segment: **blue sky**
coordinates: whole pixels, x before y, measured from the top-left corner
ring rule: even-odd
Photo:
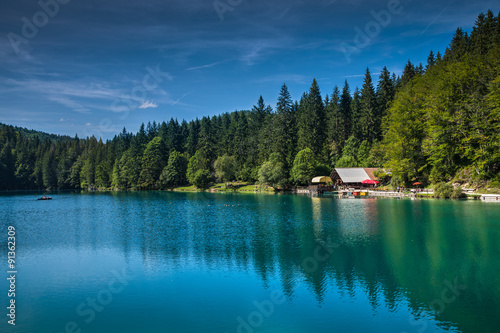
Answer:
[[[407,59],[417,64],[425,61],[430,50],[443,52],[458,26],[470,31],[478,14],[491,9],[498,15],[500,5],[499,1],[442,1],[396,0],[383,1],[343,0],[308,1],[304,0],[272,1],[250,0],[153,0],[149,1],[113,0],[41,0],[42,5],[36,1],[17,0],[0,2],[0,122],[58,134],[111,138],[125,126],[129,131],[136,132],[142,122],[168,120],[172,117],[186,120],[238,110],[250,109],[262,94],[266,103],[274,106],[282,83],[286,83],[295,101],[309,88],[313,78],[317,79],[323,96],[331,93],[335,84],[341,88],[346,78],[352,88],[361,86],[365,69],[369,67],[375,82],[383,66],[399,75]]]

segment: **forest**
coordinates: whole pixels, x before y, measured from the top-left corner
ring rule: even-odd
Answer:
[[[478,16],[472,31],[466,32],[458,28],[444,53],[430,51],[426,65],[407,62],[400,77],[383,68],[376,82],[367,67],[362,87],[352,89],[346,80],[340,87],[336,86],[323,98],[316,79],[298,101],[293,101],[287,87],[283,84],[274,109],[259,97],[251,110],[236,111],[189,121],[173,119],[159,123],[149,122],[134,133],[124,130],[106,143],[94,137],[83,138],[52,135],[0,123],[0,190],[57,189],[95,189],[144,190],[167,189],[189,184],[202,188],[215,181],[225,182],[237,180],[268,185],[278,188],[307,184],[314,175],[329,175],[333,167],[375,167],[390,177],[392,186],[405,185],[418,181],[426,185],[448,182],[468,183],[478,185],[500,181],[500,18],[489,11]]]

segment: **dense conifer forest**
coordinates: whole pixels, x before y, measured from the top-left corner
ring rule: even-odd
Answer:
[[[52,135],[0,124],[0,190],[31,189],[166,189],[188,184],[204,187],[211,182],[238,180],[266,184],[277,187],[305,184],[315,175],[328,175],[333,167],[377,167],[389,171],[394,187],[418,181],[426,185],[449,181],[483,184],[489,181],[500,181],[500,18],[489,11],[479,15],[470,34],[458,28],[444,54],[430,52],[426,64],[415,65],[408,61],[401,76],[397,76],[384,68],[378,78],[373,78],[367,67],[362,87],[352,89],[346,80],[341,86],[329,87],[330,92],[323,98],[317,81],[313,80],[310,89],[297,101],[293,101],[285,83],[281,88],[274,110],[260,97],[253,108],[190,121],[171,119],[167,122],[143,124],[135,135],[125,129],[111,140],[105,142],[94,137],[74,138]]]

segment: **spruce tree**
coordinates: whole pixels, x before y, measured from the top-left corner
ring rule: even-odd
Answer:
[[[326,131],[327,121],[324,106],[319,87],[315,78],[312,83],[306,100],[303,104],[300,113],[300,118],[298,122],[298,149],[302,150],[308,148],[309,148],[316,154],[320,154],[323,150],[323,146],[326,140]]]
[[[372,78],[370,74],[370,71],[367,67],[365,75],[365,78],[363,82],[363,87],[361,90],[361,115],[360,119],[362,136],[356,139],[359,141],[367,140],[370,143],[377,139],[378,131],[376,127],[378,123],[377,114],[377,108],[375,94],[375,90],[373,87]]]
[[[339,145],[342,150],[345,143],[351,134],[352,125],[351,102],[351,98],[349,85],[346,79],[344,86],[342,90],[342,94],[340,98],[339,107],[340,120],[339,122],[340,132],[341,134],[339,138]]]
[[[375,126],[376,131],[375,135],[375,139],[380,140],[382,136],[382,130],[381,132],[382,122],[383,118],[385,117],[390,106],[394,98],[395,93],[395,89],[394,74],[392,80],[390,74],[386,66],[384,67],[380,74],[379,80],[377,86],[376,98],[376,102],[377,110],[375,118],[376,121]]]
[[[10,143],[6,143],[2,148],[0,154],[0,190],[11,190],[15,188],[15,161]]]
[[[331,145],[334,141],[338,143],[339,126],[339,122],[340,118],[339,111],[340,91],[337,85],[335,85],[333,92],[330,99],[329,98],[328,103],[325,103],[325,109],[328,123],[327,132],[327,143]]]
[[[279,153],[287,169],[290,167],[294,156],[295,137],[296,133],[295,130],[296,123],[295,114],[293,111],[293,101],[286,85],[287,84],[283,84],[280,91],[277,102],[275,113],[273,119],[273,131],[272,150],[268,153]]]
[[[357,86],[354,91],[352,100],[351,101],[351,131],[350,129],[351,136],[354,136],[358,138],[364,136],[365,134],[363,131],[362,120],[363,122],[363,107],[361,101],[361,95]]]

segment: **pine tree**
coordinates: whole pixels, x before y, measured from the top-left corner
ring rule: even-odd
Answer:
[[[338,142],[339,130],[339,123],[340,119],[339,110],[340,92],[337,85],[335,85],[331,98],[328,101],[328,103],[325,103],[325,109],[327,117],[328,122],[327,139],[327,143],[331,145],[334,142]]]
[[[166,134],[164,140],[165,147],[168,153],[174,150],[179,151],[181,150],[180,127],[178,122],[176,118],[175,121],[172,117],[167,125],[167,129]]]
[[[146,132],[144,123],[142,123],[138,132],[136,136],[135,137],[135,143],[140,145],[144,145],[148,143],[148,137]]]
[[[316,154],[323,152],[323,147],[326,140],[325,124],[327,124],[326,115],[320,90],[316,80],[314,79],[311,86],[306,100],[302,103],[298,125],[298,150],[309,148]]]
[[[426,72],[430,68],[435,65],[436,61],[436,58],[432,50],[431,50],[427,59],[426,70]],[[383,68],[386,69],[386,67]]]
[[[360,137],[364,136],[365,134],[363,131],[363,106],[361,102],[361,95],[357,86],[354,91],[352,100],[351,101],[351,131],[350,129],[351,136]]]
[[[450,44],[449,48],[447,48],[447,52],[445,53],[445,57],[447,60],[451,60],[455,61],[459,59],[469,51],[469,39],[467,35],[461,28],[457,28],[455,33]]]
[[[473,53],[477,54],[482,55],[486,54],[489,41],[489,39],[487,35],[488,33],[486,22],[486,18],[485,14],[481,13],[478,17],[471,33],[470,39],[471,49]]]
[[[50,149],[49,153],[46,153],[43,159],[42,165],[43,181],[44,187],[48,189],[53,189],[57,188],[57,172],[56,174],[57,162],[55,157],[55,153],[54,149]]]
[[[272,134],[273,139],[272,142],[272,150],[268,152],[277,153],[281,155],[286,168],[290,167],[294,156],[296,129],[296,118],[293,106],[293,102],[287,87],[286,84],[283,84],[280,91],[277,102],[275,114],[272,118],[273,129]],[[266,160],[270,155],[266,156]]]
[[[384,67],[380,75],[377,87],[376,98],[377,111],[375,118],[375,127],[376,131],[374,140],[380,140],[382,136],[382,130],[381,132],[382,122],[383,118],[385,117],[390,106],[394,98],[395,92],[395,87],[394,74],[391,80],[390,73],[386,67]]]
[[[193,156],[196,151],[198,143],[198,136],[200,125],[199,119],[197,117],[195,120],[190,122],[188,125],[188,134],[189,132],[186,142],[186,152],[190,155],[188,156]]]
[[[409,59],[403,70],[403,73],[401,77],[400,88],[404,87],[405,86],[416,76],[417,72],[417,70],[413,64],[412,64]]]
[[[344,86],[342,90],[342,94],[340,98],[339,106],[340,122],[339,120],[340,129],[339,146],[341,150],[342,150],[346,140],[350,137],[351,133],[352,125],[351,100],[350,89],[346,79]]]
[[[200,129],[198,139],[198,149],[202,157],[206,159],[210,162],[215,160],[215,151],[216,143],[212,127],[212,120],[207,117],[203,117],[200,122]]]
[[[2,148],[0,154],[0,190],[11,190],[15,188],[15,161],[10,143],[6,143]]]

